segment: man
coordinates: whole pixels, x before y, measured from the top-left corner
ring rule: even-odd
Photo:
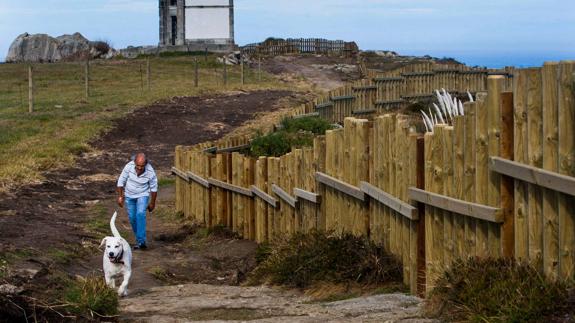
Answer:
[[[132,228],[136,238],[136,244],[133,249],[146,249],[146,210],[151,212],[154,210],[158,187],[157,178],[154,169],[148,162],[144,153],[138,153],[133,160],[128,163],[124,168],[117,182],[117,189],[118,197],[117,201],[119,206],[123,207],[125,202],[126,208]]]

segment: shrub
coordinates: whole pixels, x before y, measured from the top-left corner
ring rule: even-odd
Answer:
[[[118,314],[118,296],[115,290],[108,287],[102,277],[97,277],[94,276],[76,281],[69,287],[65,294],[65,301],[70,304],[68,310],[74,313],[90,317],[94,317],[94,315],[102,317],[107,316],[113,316]]]
[[[544,317],[566,310],[569,306],[567,286],[560,282],[552,282],[543,277],[533,266],[525,264],[517,264],[514,260],[498,259],[484,259],[473,258],[454,263],[450,269],[444,273],[431,293],[426,308],[429,314],[451,320],[460,320],[484,322],[537,322],[544,321]]]
[[[272,283],[304,288],[316,282],[331,282],[338,283],[351,281],[365,283],[402,282],[402,267],[396,259],[368,240],[348,234],[337,236],[322,232],[315,231],[307,234],[298,233],[287,239],[276,241],[272,245],[261,250],[258,259],[260,263],[249,278],[253,284],[264,280]]]
[[[266,156],[271,156],[278,157],[286,154],[290,152],[292,148],[296,148],[309,147],[313,146],[313,141],[314,135],[320,135],[324,134],[326,130],[332,129],[332,125],[325,120],[315,117],[305,117],[296,119],[287,118],[282,120],[281,125],[281,130],[267,135],[258,134],[251,143],[251,146],[247,154],[253,157]]]
[[[327,120],[317,117],[305,117],[301,118],[284,118],[281,122],[282,129],[288,132],[294,133],[300,131],[306,131],[311,132],[317,135],[323,135],[328,130],[332,129],[333,127]]]

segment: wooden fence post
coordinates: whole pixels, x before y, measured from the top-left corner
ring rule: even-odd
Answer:
[[[144,89],[143,72],[142,64],[140,61],[139,65],[140,81],[140,85],[141,91],[143,94]]]
[[[222,57],[223,61],[223,80],[224,86],[227,86],[227,77],[228,79],[227,70],[226,57],[224,56]]]
[[[147,90],[149,91],[151,87],[151,72],[150,59],[148,56],[146,63],[146,72],[147,86]]]
[[[262,78],[261,65],[261,57],[258,57],[258,80],[260,83]]]
[[[86,60],[85,65],[85,97],[86,101],[88,101],[90,94],[89,86],[90,72],[90,65],[89,60]]]
[[[198,59],[196,58],[194,58],[194,86],[197,87],[199,86],[199,82],[198,67]]]
[[[33,73],[33,69],[32,65],[28,65],[28,78],[29,98],[29,113],[33,113],[34,109],[34,92]]]
[[[241,76],[241,85],[244,85],[245,83],[245,75],[244,62],[243,57],[240,57]]]

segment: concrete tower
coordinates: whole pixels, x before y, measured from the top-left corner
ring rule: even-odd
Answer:
[[[234,36],[234,11],[233,0],[159,0],[159,13],[160,23],[159,30],[160,40],[159,45],[163,47],[169,47],[174,46],[176,50],[202,50],[207,49],[211,51],[227,51],[231,50],[235,47]]]

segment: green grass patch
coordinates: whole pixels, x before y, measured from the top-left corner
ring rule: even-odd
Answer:
[[[90,217],[86,223],[85,228],[90,232],[100,235],[110,235],[110,222],[111,214],[109,214],[108,210],[102,203],[97,203],[90,208]]]
[[[266,156],[271,156],[278,157],[286,154],[295,148],[312,147],[314,136],[319,135],[323,135],[328,130],[333,128],[331,124],[325,120],[317,117],[306,117],[294,119],[288,118],[282,120],[280,130],[266,135],[259,134],[254,138],[248,151],[243,152],[253,157]]]
[[[292,133],[303,131],[311,132],[316,135],[323,135],[328,130],[333,129],[333,126],[326,120],[319,117],[303,117],[301,118],[284,118],[280,124],[282,129],[287,132]]]
[[[304,288],[318,282],[329,282],[333,283],[352,282],[370,284],[396,282],[402,282],[402,268],[399,262],[392,256],[383,251],[383,249],[367,239],[347,234],[340,236],[317,231],[308,234],[298,233],[289,238],[280,239],[272,244],[270,248],[259,251],[260,263],[250,276],[249,283],[269,282],[275,284]]]
[[[158,185],[161,189],[161,187],[166,187],[171,186],[175,184],[175,177],[171,176],[173,177],[163,177],[158,180]]]
[[[216,57],[209,56],[207,60],[199,59],[199,87],[194,87],[193,67],[195,56],[172,57],[150,57],[151,71],[151,90],[146,89],[146,59],[92,61],[90,76],[91,94],[87,101],[84,95],[84,63],[68,62],[49,64],[34,64],[35,105],[33,114],[28,113],[27,64],[0,64],[0,150],[0,193],[16,186],[42,179],[41,172],[52,169],[71,165],[78,154],[89,150],[87,143],[109,127],[112,120],[119,118],[132,111],[135,107],[148,105],[158,100],[179,96],[191,96],[218,93],[230,90],[247,90],[288,89],[288,85],[282,84],[269,74],[264,74],[260,83],[256,72],[246,67],[246,85],[240,85],[240,66],[228,66],[228,86],[223,86],[221,64],[216,62]]]
[[[571,315],[575,314],[574,304],[569,304],[569,287],[563,282],[553,282],[547,279],[532,266],[527,264],[518,264],[514,260],[470,258],[466,261],[459,261],[443,274],[432,291],[425,307],[429,315],[456,321],[487,322],[541,322],[546,321],[548,317],[571,311]]]
[[[73,258],[78,257],[78,254],[70,251],[61,249],[52,248],[47,251],[47,256],[54,261],[59,264],[68,264],[71,260]]]
[[[68,304],[67,308],[70,312],[90,318],[114,316],[118,314],[118,296],[115,290],[110,288],[105,284],[105,280],[101,277],[92,276],[87,278],[74,281],[64,292],[64,301]]]

